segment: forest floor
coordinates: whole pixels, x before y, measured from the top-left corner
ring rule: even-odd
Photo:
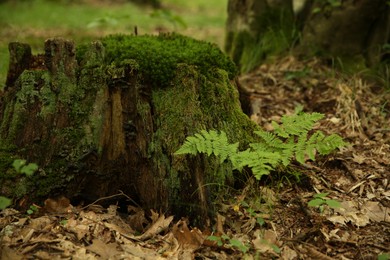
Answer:
[[[31,208],[30,215],[11,209],[0,212],[1,259],[312,259],[389,259],[390,249],[390,103],[390,94],[378,83],[363,80],[358,76],[347,77],[330,69],[314,59],[302,62],[290,57],[286,57],[240,77],[240,85],[249,92],[252,106],[252,119],[265,129],[272,130],[271,121],[279,121],[284,114],[293,114],[297,107],[302,107],[304,112],[320,112],[326,116],[315,128],[328,134],[336,133],[342,136],[350,145],[334,153],[302,165],[296,164],[286,173],[272,174],[260,182],[250,178],[244,188],[222,198],[216,202],[218,212],[210,227],[191,227],[185,219],[177,221],[173,217],[155,212],[146,212],[139,208],[129,206],[127,214],[120,213],[115,205],[106,208],[96,205],[71,205],[67,199],[47,200],[44,207]],[[329,193],[322,199],[324,203],[321,207],[311,207],[307,204],[322,193]],[[327,203],[335,199],[342,204],[339,208],[329,207]]]

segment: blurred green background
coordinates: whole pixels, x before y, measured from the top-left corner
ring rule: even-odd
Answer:
[[[4,87],[9,61],[8,42],[18,41],[30,44],[33,50],[33,54],[42,53],[44,40],[54,37],[61,37],[74,40],[76,44],[92,40],[109,34],[118,33],[133,34],[136,26],[139,34],[157,34],[161,32],[177,32],[199,39],[216,43],[222,48],[224,41],[225,22],[227,15],[227,0],[197,0],[193,1],[183,0],[162,0],[160,8],[155,8],[151,5],[138,4],[125,0],[0,0],[0,90]]]

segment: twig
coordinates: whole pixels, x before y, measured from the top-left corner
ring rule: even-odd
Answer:
[[[81,210],[83,210],[101,201],[109,199],[120,196],[124,196],[137,206],[141,208],[142,207],[127,195],[120,190],[119,189],[119,193],[117,194],[112,195],[104,197],[102,197],[87,205],[81,208]]]

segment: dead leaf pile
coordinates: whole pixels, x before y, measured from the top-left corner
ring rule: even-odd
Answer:
[[[325,114],[325,118],[315,128],[328,134],[338,133],[350,144],[334,154],[312,161],[308,161],[303,165],[295,164],[288,172],[271,174],[259,182],[250,178],[245,188],[225,195],[215,202],[218,209],[214,222],[210,227],[191,227],[188,221],[184,219],[174,221],[174,217],[155,212],[146,212],[141,208],[129,206],[126,214],[119,213],[115,205],[105,209],[97,206],[80,209],[72,206],[66,198],[47,200],[40,214],[28,214],[10,209],[1,212],[0,223],[1,259],[23,259],[27,258],[48,259],[231,259],[354,259],[377,259],[378,255],[390,254],[390,104],[390,94],[374,82],[367,81],[358,76],[348,77],[341,75],[325,66],[318,60],[299,61],[292,57],[286,57],[269,65],[263,65],[258,69],[240,78],[240,84],[245,93],[252,119],[267,131],[272,129],[271,121],[279,121],[283,115],[294,113],[295,109],[300,107],[306,112],[319,112]],[[309,207],[308,203],[319,193],[326,193],[323,206]],[[335,200],[341,203],[340,208],[331,208],[326,204],[326,200]]]

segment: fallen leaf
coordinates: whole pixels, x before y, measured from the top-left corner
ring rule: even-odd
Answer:
[[[94,252],[94,253],[99,255],[102,259],[108,259],[116,255],[121,254],[121,250],[120,252],[117,248],[117,244],[115,243],[109,243],[107,244],[102,241],[98,239],[94,239],[91,245],[90,245],[86,247],[89,251]]]
[[[198,229],[194,229],[190,230],[189,229],[186,222],[182,220],[180,220],[173,226],[172,231],[172,232],[174,236],[178,241],[182,248],[187,249],[195,250],[197,249],[203,244],[204,238],[202,234]]]
[[[145,231],[145,233],[141,235],[136,237],[136,239],[138,239],[142,241],[146,240],[160,233],[168,228],[173,219],[173,216],[171,216],[167,218],[162,214],[152,225],[149,229]]]
[[[298,255],[296,251],[292,250],[290,247],[286,246],[284,246],[282,251],[281,254],[281,258],[284,260],[291,260],[298,259]]]
[[[0,253],[1,259],[5,259],[20,260],[24,258],[20,255],[14,250],[8,247],[4,246],[3,245],[0,249],[1,255]]]

